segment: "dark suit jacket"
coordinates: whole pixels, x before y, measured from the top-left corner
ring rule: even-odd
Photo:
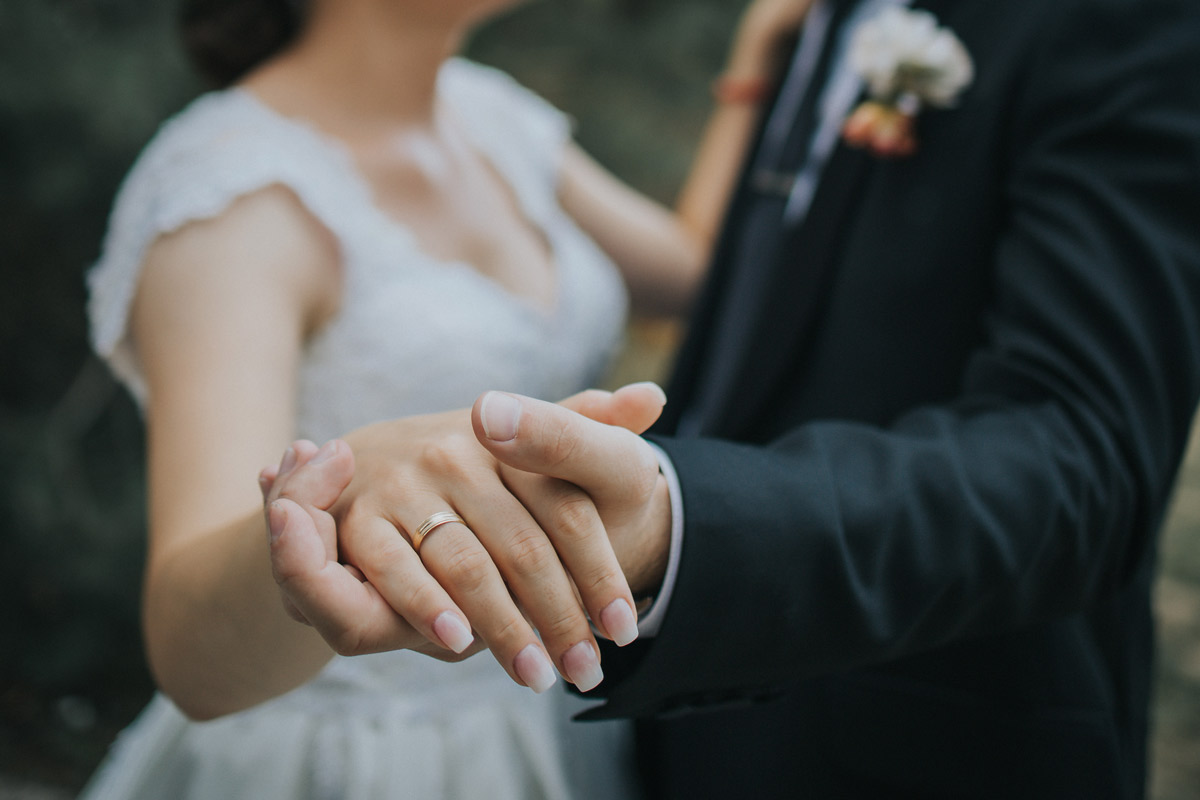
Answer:
[[[755,331],[708,438],[658,438],[680,473],[686,539],[677,583],[660,635],[628,651],[606,651],[603,716],[643,717],[641,747],[652,795],[673,797],[1066,798],[1141,797],[1153,635],[1149,599],[1156,539],[1200,389],[1200,4],[1185,0],[935,0],[924,4],[961,37],[976,62],[977,77],[956,108],[922,113],[917,156],[887,163],[841,147],[832,155],[810,214],[771,265],[770,296],[744,320]],[[662,430],[668,434],[705,379],[712,321],[736,276],[724,245],[683,349]]]

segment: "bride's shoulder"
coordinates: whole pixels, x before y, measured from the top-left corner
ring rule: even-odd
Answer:
[[[147,240],[180,227],[187,222],[217,216],[239,198],[273,186],[285,187],[304,200],[318,218],[337,219],[338,209],[350,205],[358,188],[347,178],[343,155],[321,138],[315,130],[275,114],[246,90],[236,87],[203,94],[163,124],[138,157],[118,191],[109,222],[109,238]]]
[[[503,70],[459,57],[450,59],[444,64],[439,76],[439,91],[455,105],[485,113],[503,109],[500,119],[512,119],[515,115],[541,117],[547,116],[562,117],[561,113],[546,99]]]
[[[571,137],[573,121],[549,101],[503,70],[461,58],[453,58],[445,63],[439,76],[439,92],[460,115],[472,123],[471,127],[479,131],[487,131],[489,142],[498,138],[520,152],[532,155],[539,152],[554,159],[562,144]]]
[[[287,141],[267,125],[250,97],[241,89],[225,89],[202,94],[163,123],[138,156],[126,179],[125,191],[132,185],[161,183],[177,185],[181,181],[213,174],[213,170],[228,164],[230,169],[237,169],[241,162],[254,158],[256,153],[280,147],[287,148]]]

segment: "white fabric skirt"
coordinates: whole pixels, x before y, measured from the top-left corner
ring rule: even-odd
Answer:
[[[627,723],[572,723],[568,717],[588,704],[557,687],[540,696],[514,684],[486,652],[458,665],[443,664],[407,652],[336,660],[315,680],[289,694],[240,713],[207,722],[190,722],[166,697],[158,695],[119,739],[81,796],[82,800],[275,800],[390,800],[397,798],[464,800],[625,800],[639,795],[633,778],[631,729]]]

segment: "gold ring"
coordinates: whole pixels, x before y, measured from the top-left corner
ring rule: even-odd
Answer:
[[[465,521],[458,514],[451,511],[441,511],[431,515],[421,523],[411,537],[413,549],[418,553],[423,540],[438,527],[445,524],[455,522],[465,525]]]

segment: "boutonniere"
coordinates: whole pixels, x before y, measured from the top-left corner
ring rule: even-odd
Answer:
[[[866,85],[868,98],[851,113],[843,126],[843,138],[849,145],[865,148],[879,157],[909,156],[916,151],[915,119],[924,107],[951,107],[974,77],[973,63],[961,41],[948,28],[940,27],[930,12],[890,6],[877,16],[863,23],[854,33],[849,54],[851,66]]]

